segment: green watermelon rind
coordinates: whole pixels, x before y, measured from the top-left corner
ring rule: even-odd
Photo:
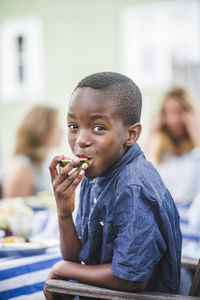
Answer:
[[[81,159],[80,161],[76,166],[76,167],[80,167],[83,163],[87,163],[89,166],[90,163],[88,159],[87,158],[85,159]],[[63,167],[64,167],[72,160],[61,160],[60,162],[59,160],[59,165]]]

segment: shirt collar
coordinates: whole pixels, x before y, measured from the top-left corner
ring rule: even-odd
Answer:
[[[128,149],[122,157],[121,157],[119,161],[118,161],[110,168],[103,174],[97,178],[98,182],[99,183],[105,180],[105,179],[108,180],[108,178],[112,177],[116,171],[117,172],[120,169],[126,165],[130,163],[142,152],[140,147],[136,142],[135,144],[128,148]]]

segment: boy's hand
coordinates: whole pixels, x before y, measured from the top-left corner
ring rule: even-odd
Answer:
[[[56,296],[56,294],[49,292],[46,290],[46,286],[44,284],[43,291],[43,292],[45,296],[46,300],[53,300],[57,299]],[[47,281],[51,279],[56,279],[56,277],[54,273],[54,268],[52,268],[48,276]]]
[[[52,268],[48,276],[46,281],[50,280],[51,279],[61,279],[62,277],[57,274],[58,273],[59,273],[61,268],[61,271],[64,267],[65,269],[65,264],[67,264],[67,262],[60,260],[62,261],[57,262]],[[65,298],[61,295],[49,292],[46,290],[46,286],[44,286],[43,291],[43,292],[45,296],[46,300],[56,300],[69,299],[73,299],[73,296],[68,296],[68,298],[65,297]],[[64,278],[67,279],[65,276]]]
[[[80,160],[77,156],[68,164],[64,167],[59,167],[59,173],[57,167],[58,163],[64,156],[56,156],[52,161],[49,167],[51,178],[52,183],[55,196],[57,205],[58,216],[62,217],[66,217],[70,216],[73,212],[75,207],[74,201],[75,195],[75,191],[78,185],[81,181],[85,174],[85,170],[87,169],[88,165],[85,163],[80,166],[80,167],[73,170]]]

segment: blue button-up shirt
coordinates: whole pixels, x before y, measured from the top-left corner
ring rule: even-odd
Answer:
[[[84,178],[82,182],[80,196],[80,202],[76,220],[76,227],[78,234],[82,239],[82,248],[79,254],[79,261],[88,264],[95,265],[107,263],[112,263],[112,272],[117,276],[126,280],[137,281],[141,281],[148,280],[147,290],[173,293],[178,292],[180,272],[181,250],[181,235],[179,227],[179,216],[173,200],[169,192],[165,186],[160,176],[151,163],[147,161],[138,144],[133,144],[121,159],[100,177],[93,179]]]

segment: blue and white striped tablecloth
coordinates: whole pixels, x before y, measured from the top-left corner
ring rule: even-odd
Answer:
[[[0,300],[10,299],[22,300],[28,299],[33,300],[40,300],[45,299],[42,291],[47,277],[49,273],[52,266],[61,259],[60,251],[59,247],[55,247],[48,250],[40,255],[36,255],[24,257],[8,257],[0,259]]]
[[[200,212],[198,209],[196,216],[195,216],[192,205],[191,203],[176,203],[178,211],[179,211],[180,219],[180,226],[182,234],[183,239],[182,248],[182,255],[185,256],[199,259],[200,257],[200,231],[192,225],[193,221],[192,219],[197,217],[200,216]]]
[[[60,246],[50,248],[38,255],[22,256],[11,256],[0,258],[0,300],[11,299],[21,300],[30,299],[39,300],[45,299],[42,290],[48,275],[52,267],[57,261],[61,260]],[[58,228],[57,215],[55,211],[47,210],[42,210],[34,213],[30,220],[31,227],[31,237],[38,241],[59,240],[59,232]]]

